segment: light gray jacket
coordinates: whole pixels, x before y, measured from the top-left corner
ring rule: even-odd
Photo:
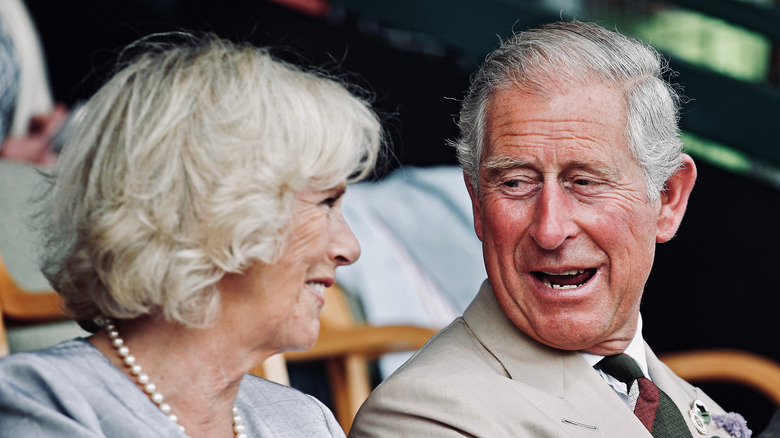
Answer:
[[[359,411],[350,434],[351,438],[376,437],[443,437],[466,436],[495,437],[578,437],[651,438],[650,434],[616,393],[578,353],[553,349],[533,340],[521,332],[507,319],[497,303],[489,283],[485,282],[477,296],[462,317],[440,332],[408,362],[378,387]],[[730,435],[710,422],[707,436],[696,432],[688,413],[694,400],[700,399],[714,415],[724,411],[700,390],[680,379],[646,347],[650,377],[678,406],[695,437],[714,436],[725,438]]]

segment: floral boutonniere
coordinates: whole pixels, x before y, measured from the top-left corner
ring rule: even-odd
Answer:
[[[733,438],[751,438],[752,432],[747,426],[746,420],[740,414],[733,412],[723,414],[718,414],[712,415],[712,418],[717,425],[727,431]]]

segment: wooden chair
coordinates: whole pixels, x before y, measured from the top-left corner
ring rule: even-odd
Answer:
[[[776,405],[780,406],[780,364],[762,356],[744,351],[732,350],[719,350],[698,350],[664,354],[658,357],[665,363],[680,377],[690,382],[727,382],[747,386],[764,395]]]
[[[8,354],[9,350],[6,327],[6,323],[39,323],[61,321],[67,318],[60,306],[60,297],[55,291],[34,292],[25,290],[18,285],[7,270],[3,258],[0,254],[0,356]]]
[[[310,361],[324,361],[333,400],[334,414],[344,430],[348,433],[358,409],[373,390],[369,373],[369,362],[387,353],[418,350],[435,334],[436,330],[407,325],[383,326],[379,327],[356,322],[344,292],[337,285],[326,290],[325,305],[322,312],[320,334],[317,342],[310,350],[298,352],[288,352],[274,356],[250,372],[254,374],[285,384],[289,384],[285,363],[290,363]]]

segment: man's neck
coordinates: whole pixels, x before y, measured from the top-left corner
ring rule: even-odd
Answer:
[[[637,327],[633,337],[630,343],[622,353],[629,355],[635,360],[642,370],[645,375],[649,377],[647,361],[643,337],[642,334],[642,320],[641,313],[637,319]],[[592,366],[596,365],[604,356],[583,352],[585,351],[580,351],[581,356]]]

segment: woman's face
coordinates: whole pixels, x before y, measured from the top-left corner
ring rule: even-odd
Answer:
[[[219,282],[225,314],[230,322],[237,324],[234,335],[247,337],[245,342],[258,344],[256,348],[273,352],[310,348],[316,342],[320,327],[319,317],[324,301],[323,290],[335,283],[335,267],[353,263],[360,256],[360,247],[354,235],[342,216],[340,205],[347,184],[343,183],[331,189],[296,193],[292,226],[286,247],[280,259],[273,265],[256,262],[241,274],[228,274]]]

